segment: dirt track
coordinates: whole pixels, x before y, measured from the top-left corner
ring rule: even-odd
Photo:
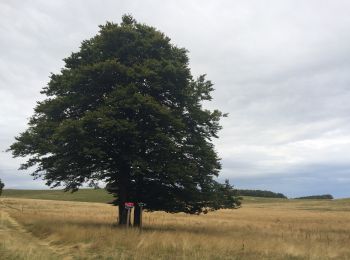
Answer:
[[[23,227],[13,218],[9,214],[6,209],[6,205],[2,203],[0,205],[0,258],[3,259],[49,259],[73,259],[73,257],[69,255],[68,251],[66,248],[53,245],[50,241],[42,240],[34,236]]]

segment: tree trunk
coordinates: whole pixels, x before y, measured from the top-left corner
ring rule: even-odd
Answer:
[[[127,209],[125,209],[125,202],[127,202],[128,196],[128,181],[130,173],[130,166],[127,164],[125,164],[120,167],[120,173],[119,171],[120,176],[119,178],[118,197],[119,205],[118,203],[119,211],[119,225],[123,225],[126,226],[128,220],[127,217]]]
[[[120,203],[120,201],[118,206],[119,208],[119,219],[118,217],[119,221],[118,224],[121,225],[126,225],[127,223],[127,210],[125,208],[124,203]]]
[[[134,212],[134,225],[135,227],[139,227],[141,223],[141,208],[137,205],[135,205]]]
[[[137,227],[141,227],[142,225],[142,209],[139,205],[139,202],[142,201],[142,190],[143,176],[139,174],[137,177],[137,184],[136,182],[137,188],[137,203],[135,203],[134,214],[134,226]]]

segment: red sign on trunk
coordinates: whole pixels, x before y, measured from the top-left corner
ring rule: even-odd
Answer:
[[[129,208],[134,207],[134,203],[132,202],[125,202],[125,206],[127,207],[131,207]]]

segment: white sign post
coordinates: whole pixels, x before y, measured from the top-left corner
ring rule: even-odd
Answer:
[[[134,206],[134,203],[130,202],[125,202],[125,207],[127,210],[127,220],[126,227],[129,228],[129,224],[130,220],[131,210]]]

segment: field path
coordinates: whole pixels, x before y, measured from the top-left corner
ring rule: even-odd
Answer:
[[[29,232],[22,226],[13,218],[9,214],[0,203],[0,259],[39,259],[37,260],[46,259],[65,259],[63,260],[75,259],[69,253],[68,249],[61,247],[53,245],[50,241],[42,240],[34,236]]]

